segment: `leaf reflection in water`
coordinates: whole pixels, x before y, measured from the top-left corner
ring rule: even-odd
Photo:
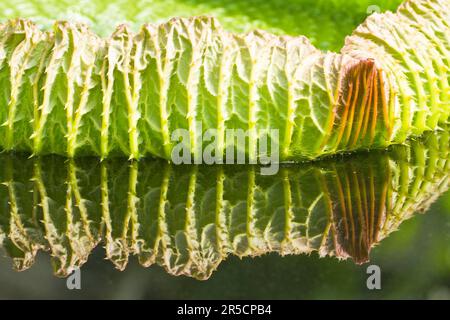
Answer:
[[[410,142],[408,146],[396,146],[387,151],[356,154],[349,157],[306,164],[283,166],[276,176],[261,176],[259,168],[252,166],[174,166],[158,160],[143,160],[139,162],[128,162],[118,159],[102,162],[89,158],[70,160],[52,156],[31,159],[18,155],[0,154],[0,241],[18,271],[31,267],[39,250],[47,251],[51,254],[55,275],[64,277],[86,262],[92,250],[99,244],[104,246],[107,258],[121,271],[125,268],[131,255],[135,255],[143,266],[161,265],[172,275],[185,275],[199,279],[208,279],[221,262],[230,254],[240,256],[257,256],[276,251],[282,255],[317,252],[321,256],[334,256],[340,259],[352,258],[356,263],[368,262],[370,249],[416,212],[423,211],[449,187],[449,134],[447,129],[439,133],[429,133],[422,139]]]

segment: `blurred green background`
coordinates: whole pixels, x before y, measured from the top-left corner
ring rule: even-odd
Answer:
[[[50,28],[55,19],[83,22],[89,24],[95,32],[103,36],[109,35],[118,23],[128,23],[135,31],[144,23],[160,23],[177,16],[188,17],[188,16],[205,15],[215,16],[226,29],[238,32],[244,32],[257,28],[278,34],[305,35],[311,40],[313,44],[322,49],[338,51],[343,45],[345,36],[350,34],[357,25],[364,21],[368,14],[375,9],[382,11],[394,10],[403,0],[236,0],[139,0],[135,1],[123,0],[82,0],[78,1],[64,0],[0,0],[0,16],[1,20],[19,17],[31,19],[45,28]]]

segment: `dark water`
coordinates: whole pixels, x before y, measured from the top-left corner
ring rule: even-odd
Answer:
[[[3,256],[0,260],[0,298],[358,298],[450,298],[450,195],[446,192],[449,181],[449,132],[429,133],[422,139],[384,151],[365,153],[309,164],[282,166],[275,176],[262,176],[257,166],[172,166],[160,161],[148,160],[132,163],[121,160],[100,163],[93,159],[70,161],[55,157],[29,159],[20,155],[0,154],[0,238]],[[366,283],[368,266],[375,264],[381,268],[381,290],[368,290]],[[67,290],[65,277],[81,266],[81,290]]]

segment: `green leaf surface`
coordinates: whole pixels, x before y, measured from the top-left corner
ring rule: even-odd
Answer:
[[[35,155],[56,154],[72,157],[87,155],[102,157],[124,156],[134,159],[149,156],[171,159],[175,143],[171,136],[179,129],[187,129],[189,138],[189,152],[197,159],[208,143],[198,141],[208,129],[217,130],[217,152],[220,158],[231,143],[225,133],[228,128],[249,132],[244,145],[231,145],[251,160],[258,160],[266,155],[257,148],[263,141],[262,131],[279,130],[280,161],[302,161],[356,150],[384,148],[392,144],[403,143],[410,137],[421,135],[424,131],[435,130],[447,122],[450,114],[449,73],[450,68],[449,5],[446,0],[407,0],[402,3],[396,12],[374,13],[355,29],[339,53],[320,51],[304,36],[277,35],[266,31],[252,30],[246,33],[231,32],[221,26],[218,19],[209,16],[184,18],[178,17],[162,23],[145,24],[135,31],[125,25],[118,25],[110,37],[102,37],[74,19],[55,22],[49,31],[26,19],[11,20],[0,25],[0,82],[3,92],[0,96],[0,147],[5,150],[25,151]],[[22,8],[23,17],[36,15],[51,19],[67,7],[65,2],[48,11],[36,1],[10,7],[7,15],[14,15],[14,8]],[[79,15],[107,12],[125,6],[122,2],[107,3],[98,1]],[[210,8],[222,5],[224,17],[241,9],[245,13],[244,5],[233,8],[223,2],[210,2]],[[327,12],[341,5],[340,1],[332,2],[327,10],[324,2],[319,1],[312,9]],[[126,16],[147,4],[139,2],[122,12]],[[157,1],[148,4],[148,9],[171,5]],[[306,1],[293,6],[293,10],[308,5]],[[361,6],[354,6],[355,17],[360,15]],[[197,8],[196,2],[186,1],[186,6]],[[142,15],[129,21],[141,22]],[[386,2],[387,8],[395,2]]]

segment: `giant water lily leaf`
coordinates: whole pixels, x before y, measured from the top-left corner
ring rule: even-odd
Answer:
[[[75,268],[86,262],[91,251],[99,244],[104,245],[106,257],[120,270],[125,268],[131,256],[136,256],[142,266],[161,265],[171,274],[207,279],[227,256],[252,257],[274,252],[284,255],[317,253],[321,256],[332,256],[342,259],[352,258],[356,263],[368,262],[371,248],[400,227],[401,222],[424,210],[449,186],[449,132],[445,130],[438,134],[428,133],[420,140],[411,141],[408,146],[394,146],[387,152],[362,153],[346,159],[321,161],[311,164],[283,166],[277,175],[264,176],[256,166],[174,166],[158,160],[143,160],[138,162],[104,161],[88,158],[67,161],[63,158],[51,156],[28,159],[24,156],[4,154],[0,155],[0,238],[2,245],[13,260],[16,269],[23,270],[31,266],[39,249],[51,253],[55,275],[66,276]]]
[[[307,38],[272,34],[264,31],[251,31],[244,34],[225,31],[217,19],[209,17],[178,18],[159,24],[145,24],[136,32],[121,24],[110,37],[101,37],[82,24],[60,21],[55,23],[52,30],[47,32],[28,20],[12,20],[0,26],[0,84],[3,89],[0,99],[0,145],[3,149],[25,151],[38,155],[50,153],[70,156],[93,155],[105,158],[116,155],[140,158],[148,155],[172,159],[175,141],[173,135],[179,129],[185,129],[189,136],[188,152],[198,159],[207,145],[201,138],[208,129],[216,130],[216,154],[222,157],[229,145],[235,143],[226,138],[226,129],[247,130],[246,145],[235,147],[253,161],[266,155],[257,147],[263,143],[263,132],[278,130],[278,142],[272,135],[271,146],[280,146],[280,161],[299,161],[354,150],[382,148],[438,128],[447,122],[450,112],[449,77],[450,57],[450,4],[445,0],[407,0],[393,13],[373,14],[352,33],[340,53],[324,52],[316,48]]]

